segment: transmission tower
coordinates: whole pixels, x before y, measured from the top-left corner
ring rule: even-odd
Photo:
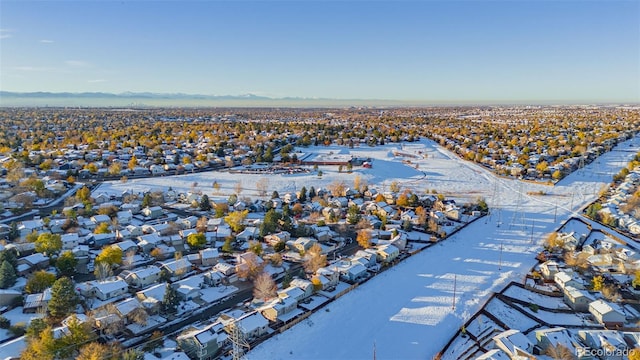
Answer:
[[[231,334],[230,339],[233,345],[232,358],[234,360],[242,360],[245,352],[245,348],[249,350],[250,346],[246,340],[245,335],[237,321],[233,321],[230,325]]]
[[[511,229],[512,226],[515,225],[519,222],[526,227],[524,216],[524,213],[522,209],[521,204],[523,200],[522,189],[522,182],[518,181],[517,198],[517,203],[512,220],[512,221],[509,228]]]

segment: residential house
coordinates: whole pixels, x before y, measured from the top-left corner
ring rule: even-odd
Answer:
[[[282,242],[287,243],[290,239],[291,235],[289,232],[283,231],[278,233],[265,236],[264,239],[266,243],[272,246],[276,245],[277,243]]]
[[[211,269],[203,274],[205,284],[209,285],[210,286],[218,286],[226,282],[227,281],[227,277],[221,272],[216,269]]]
[[[70,250],[79,245],[80,243],[80,238],[78,233],[69,233],[61,235],[62,247],[63,250]]]
[[[606,357],[607,360],[623,360],[627,358],[623,355],[630,351],[622,333],[614,330],[578,330],[578,335],[589,348],[601,350],[607,354]]]
[[[512,359],[537,359],[533,354],[534,346],[524,334],[518,330],[514,329],[510,329],[502,332],[492,338],[494,343],[497,348],[503,351]]]
[[[156,313],[160,310],[161,304],[165,294],[167,283],[161,283],[137,292],[136,296],[143,306],[151,313]]]
[[[157,219],[163,216],[163,209],[159,206],[154,206],[152,207],[147,207],[143,209],[142,210],[142,214],[146,217],[150,219]]]
[[[481,355],[476,357],[475,360],[510,360],[511,358],[503,351],[499,349],[493,349]]]
[[[574,311],[583,312],[587,312],[589,308],[589,304],[595,300],[587,291],[583,290],[579,290],[571,286],[564,287],[563,295],[564,294],[563,298],[565,303],[571,307]]]
[[[392,245],[382,245],[378,246],[377,253],[377,260],[381,262],[387,264],[395,260],[399,256],[400,250],[396,247]]]
[[[304,290],[296,286],[292,285],[287,288],[279,291],[278,292],[278,297],[282,299],[289,298],[294,298],[297,302],[301,302],[303,300],[307,297],[307,295]]]
[[[318,242],[317,241],[316,239],[304,237],[300,237],[293,241],[289,241],[287,245],[291,248],[291,250],[297,251],[303,253],[307,251],[314,245]]]
[[[116,234],[112,232],[108,232],[110,233],[95,234],[91,234],[90,237],[89,244],[93,246],[95,248],[101,248],[106,245],[114,243],[116,240]]]
[[[127,293],[128,291],[128,285],[125,281],[118,277],[107,280],[99,281],[90,281],[85,283],[86,287],[81,287],[81,293],[85,296],[93,296],[103,301],[108,300]]]
[[[138,249],[138,245],[134,242],[131,240],[127,240],[112,244],[114,245],[110,245],[115,248],[119,248],[122,252],[124,254],[128,254],[131,250],[134,254]]]
[[[290,285],[295,286],[299,288],[304,292],[303,299],[306,298],[310,297],[313,293],[314,289],[312,282],[308,280],[299,278],[296,278],[291,281]]]
[[[273,321],[282,320],[283,315],[290,313],[297,308],[298,301],[293,297],[288,297],[284,298],[278,298],[273,300],[266,305],[262,308],[261,313],[267,320]]]
[[[36,253],[17,259],[17,276],[24,276],[32,272],[39,270],[46,269],[50,263],[50,259],[46,256],[41,253]]]
[[[23,313],[35,313],[43,309],[47,309],[48,303],[51,298],[51,288],[46,288],[42,293],[30,294],[26,295],[24,302],[23,309]]]
[[[537,342],[536,346],[539,350],[539,354],[545,354],[550,347],[557,347],[561,345],[568,349],[569,352],[575,355],[579,359],[590,359],[590,356],[584,356],[583,352],[577,350],[585,347],[576,339],[575,339],[567,329],[562,327],[558,327],[554,328],[540,329],[534,331],[534,335]]]
[[[544,279],[548,280],[552,280],[559,271],[560,273],[560,268],[558,264],[555,260],[550,260],[546,261],[540,265],[540,271]]]
[[[259,235],[259,231],[258,228],[252,226],[248,226],[250,227],[247,227],[242,231],[236,235],[236,241],[241,242],[246,242],[250,241],[254,239]]]
[[[245,339],[249,341],[259,338],[267,334],[269,329],[268,326],[269,324],[266,318],[259,313],[254,311],[255,312],[244,313],[240,311],[231,311],[231,312],[220,314],[219,320],[227,327],[235,323],[239,325],[239,329],[243,334]]]
[[[223,324],[219,322],[215,322],[201,329],[193,328],[179,335],[176,340],[180,348],[188,355],[189,359],[202,360],[215,358],[220,350],[228,340],[228,335],[224,330]]]
[[[562,271],[555,274],[554,279],[555,282],[562,291],[568,286],[581,290],[585,289],[584,283],[582,280],[575,277],[571,274],[564,271]]]
[[[172,260],[161,263],[161,269],[165,269],[173,278],[183,278],[186,274],[190,272],[192,268],[192,264],[185,257],[180,259]]]
[[[116,218],[119,225],[122,226],[126,226],[130,224],[133,218],[133,213],[129,210],[121,210],[123,211],[118,211],[116,214]]]
[[[160,279],[161,269],[155,265],[151,265],[145,267],[122,271],[119,276],[123,278],[128,285],[134,288],[140,288],[140,289],[155,283]]]
[[[626,319],[623,311],[619,307],[605,301],[601,299],[594,301],[589,304],[589,311],[599,323],[607,327],[620,327],[624,325]]]
[[[322,290],[326,290],[334,287],[339,283],[339,279],[340,273],[332,265],[327,267],[321,268],[316,271],[316,276],[318,276],[321,282],[322,286]]]
[[[199,253],[202,266],[214,266],[218,261],[219,256],[219,252],[218,249],[214,248],[205,248],[207,249],[200,250]]]
[[[111,219],[108,215],[100,214],[99,215],[95,215],[90,218],[92,222],[96,225],[104,223],[109,224],[111,223]]]

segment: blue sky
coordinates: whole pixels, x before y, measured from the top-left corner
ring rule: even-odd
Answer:
[[[140,91],[221,95],[250,93],[275,97],[303,97],[445,101],[640,101],[640,1],[324,1],[200,1],[188,2],[166,1],[0,1],[0,89],[8,91],[111,92]]]

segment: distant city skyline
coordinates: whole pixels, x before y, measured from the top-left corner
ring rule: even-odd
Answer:
[[[435,102],[639,102],[640,96],[640,1],[337,1],[193,1],[10,1],[0,0],[0,90],[20,92],[138,92],[231,95],[251,94],[275,98],[293,97],[337,99],[369,99]]]

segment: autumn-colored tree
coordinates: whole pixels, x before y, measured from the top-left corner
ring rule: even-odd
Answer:
[[[60,234],[44,233],[40,234],[35,242],[35,251],[47,255],[51,255],[57,253],[62,247],[62,243]]]
[[[399,195],[396,201],[396,205],[400,207],[407,207],[409,204],[409,197],[408,192],[405,191]]]
[[[105,222],[101,223],[99,223],[94,230],[94,233],[97,234],[107,234],[111,232],[109,228],[109,224]]]
[[[250,279],[254,279],[258,274],[262,272],[265,264],[255,253],[249,252],[244,254],[243,253],[241,260],[237,262],[236,268],[236,272],[239,278]]]
[[[52,273],[47,272],[43,270],[40,270],[33,273],[29,278],[25,287],[25,291],[30,294],[39,293],[43,292],[47,288],[52,286],[56,280],[56,275]]]
[[[132,171],[138,166],[138,162],[136,156],[132,156],[128,163],[128,169]]]
[[[340,196],[344,196],[347,189],[347,187],[345,183],[341,181],[337,181],[328,185],[328,188],[333,196],[339,197]]]
[[[305,253],[305,257],[304,268],[307,273],[314,273],[320,268],[326,266],[327,260],[326,254],[323,254],[321,246],[317,242]]]
[[[603,276],[599,275],[598,276],[594,276],[592,279],[592,289],[595,291],[600,291],[603,289],[604,285],[604,280]]]
[[[225,222],[230,226],[233,231],[237,233],[242,231],[245,227],[243,223],[246,218],[248,214],[248,210],[244,210],[240,211],[234,211],[230,213],[224,217]]]
[[[396,193],[400,191],[400,184],[399,182],[394,180],[394,182],[393,180],[389,186],[389,190],[394,193]]]
[[[371,233],[369,229],[361,229],[363,230],[358,231],[356,240],[361,247],[365,249],[369,248],[371,245]]]
[[[122,263],[123,252],[120,247],[114,246],[105,246],[95,260],[95,263],[104,263],[108,264],[112,266],[117,265],[121,265]]]
[[[186,241],[189,246],[193,249],[197,250],[201,249],[205,246],[207,241],[206,240],[205,234],[201,233],[191,233],[193,234],[189,234]]]

